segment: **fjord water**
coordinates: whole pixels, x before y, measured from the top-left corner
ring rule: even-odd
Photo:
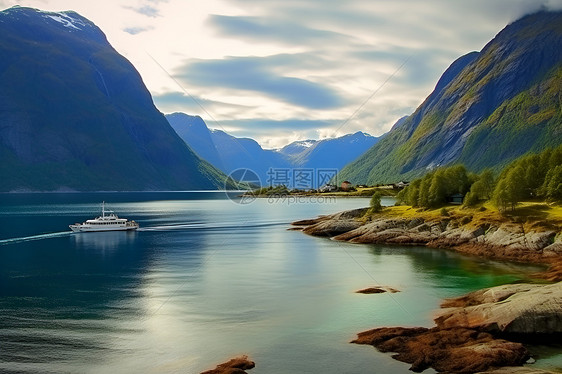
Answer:
[[[491,261],[426,248],[356,245],[307,236],[297,231],[287,230],[291,221],[368,205],[368,199],[260,199],[244,205],[231,193],[232,202],[223,192],[173,192],[167,193],[0,194],[0,372],[37,373],[198,373],[239,354],[248,354],[258,364],[252,373],[407,373],[409,367],[370,347],[349,344],[357,332],[380,326],[432,326],[432,314],[442,298],[459,295],[472,290],[522,279],[539,268]],[[136,232],[70,233],[67,225],[96,216],[102,199],[120,216],[138,221],[142,229]],[[353,291],[378,284],[391,286],[403,291],[395,294],[361,295]]]

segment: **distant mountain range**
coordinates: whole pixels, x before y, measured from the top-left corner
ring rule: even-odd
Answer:
[[[472,52],[458,59],[445,71],[434,90],[412,115],[400,120],[384,138],[359,158],[345,167],[339,174],[338,179],[348,179],[354,183],[382,183],[417,177],[436,167],[461,162],[475,172],[487,167],[500,168],[515,158],[530,151],[537,152],[549,146],[562,144],[562,12],[540,12],[525,17],[509,25],[503,30],[479,52]]]
[[[210,130],[202,119],[197,116],[192,116],[182,113],[173,113],[166,116],[170,124],[182,139],[201,157],[228,174],[237,169],[244,168],[250,169],[258,175],[263,185],[278,184],[271,180],[272,175],[269,169],[286,169],[290,172],[294,169],[314,169],[315,173],[319,169],[339,170],[345,165],[358,157],[377,142],[379,138],[360,132],[332,139],[296,141],[278,150],[264,150],[255,140],[247,138],[236,138],[220,130]],[[315,177],[313,185],[315,188],[322,181]]]
[[[154,105],[151,97],[140,76],[131,63],[113,49],[100,29],[87,19],[74,12],[51,13],[29,8],[16,7],[0,12],[0,146],[0,191],[105,190],[174,190],[223,188],[226,176],[207,162],[197,157],[175,132]]]

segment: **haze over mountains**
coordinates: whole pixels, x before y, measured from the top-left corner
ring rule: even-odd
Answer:
[[[415,112],[394,128],[379,142],[359,158],[344,168],[339,175],[339,179],[347,179],[355,183],[379,183],[420,176],[435,167],[460,162],[465,164],[470,170],[479,171],[487,167],[499,168],[515,158],[530,151],[537,152],[547,147],[562,144],[562,12],[541,12],[524,17],[509,25],[479,52],[472,52],[456,60],[441,77],[434,90]]]
[[[377,142],[379,138],[360,132],[332,139],[296,141],[278,150],[271,150],[263,149],[255,140],[247,138],[236,138],[221,130],[210,130],[200,116],[192,116],[182,113],[173,113],[166,116],[170,124],[182,139],[201,157],[228,174],[237,169],[247,168],[257,173],[263,185],[268,185],[272,183],[270,169],[330,169],[339,171],[345,165],[358,157]],[[313,187],[318,187],[317,183],[313,183]]]
[[[334,139],[297,141],[277,150],[265,150],[252,139],[234,137],[220,130],[209,130],[201,118],[178,113],[165,116],[154,106],[152,98],[135,68],[112,48],[102,31],[90,21],[74,12],[51,13],[28,8],[14,7],[0,13],[0,191],[111,190],[175,190],[224,188],[227,173],[239,168],[255,170],[263,184],[268,184],[268,169],[273,168],[341,169],[337,180],[349,179],[353,184],[375,184],[416,177],[435,167],[461,162],[474,172],[489,167],[499,168],[520,155],[562,143],[562,12],[541,12],[527,16],[507,26],[479,52],[472,52],[458,59],[445,71],[434,90],[412,115],[398,120],[389,133],[379,139],[360,132]]]
[[[112,48],[102,31],[90,21],[74,12],[49,13],[29,8],[14,7],[0,12],[0,142],[0,191],[99,190],[173,190],[224,188],[225,175],[195,155],[177,135],[154,105],[151,96],[135,68]]]

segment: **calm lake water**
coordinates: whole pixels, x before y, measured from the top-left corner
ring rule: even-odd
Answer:
[[[408,373],[409,365],[398,362],[370,347],[349,344],[357,332],[380,326],[432,326],[432,314],[442,298],[455,296],[480,288],[521,280],[540,268],[490,261],[427,248],[357,245],[336,242],[287,230],[291,221],[368,205],[368,199],[278,200],[259,199],[249,204],[235,203],[219,192],[173,192],[167,193],[9,194],[0,194],[0,373],[198,373],[239,354],[247,354],[258,364],[252,374],[317,373]],[[138,221],[142,228],[136,232],[70,233],[67,225],[97,216],[102,199],[120,216]],[[395,294],[361,295],[353,291],[375,285],[387,285],[403,291]],[[547,367],[560,364],[560,349],[542,350],[539,363]]]

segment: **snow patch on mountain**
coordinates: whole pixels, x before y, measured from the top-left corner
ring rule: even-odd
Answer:
[[[64,27],[78,30],[82,30],[81,25],[82,27],[86,26],[86,24],[80,20],[72,17],[66,13],[48,13],[43,17],[52,19],[57,22],[61,23]]]

